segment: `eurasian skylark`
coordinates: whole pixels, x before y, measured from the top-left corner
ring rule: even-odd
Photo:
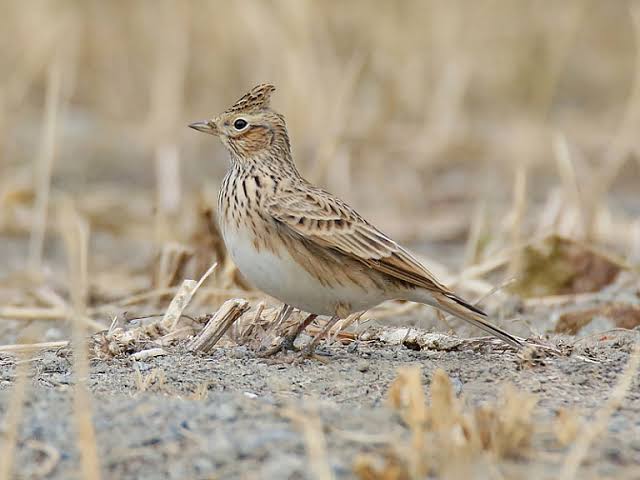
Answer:
[[[465,320],[516,348],[524,346],[522,341],[487,321],[485,313],[461,298],[438,281],[414,256],[367,221],[345,202],[308,182],[299,173],[294,163],[284,117],[270,108],[270,98],[275,89],[273,85],[263,84],[255,87],[219,116],[188,125],[198,131],[218,136],[231,155],[231,166],[222,183],[218,199],[220,225],[225,244],[239,270],[255,287],[285,303],[282,316],[290,315],[293,306],[311,314],[284,346],[292,347],[294,338],[317,315],[332,316],[323,333],[341,318],[351,313],[366,310],[386,300],[401,299],[427,304]],[[308,354],[313,350],[322,333],[308,347]]]

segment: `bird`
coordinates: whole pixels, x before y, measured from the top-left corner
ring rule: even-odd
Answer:
[[[221,114],[187,125],[192,129],[218,137],[230,155],[230,166],[222,182],[218,197],[218,215],[222,237],[232,260],[245,278],[256,288],[282,302],[281,320],[287,318],[295,308],[308,313],[306,319],[277,348],[293,351],[296,337],[319,315],[331,317],[324,328],[304,349],[304,355],[311,355],[320,339],[342,318],[356,312],[363,312],[387,300],[403,300],[425,304],[460,318],[496,337],[517,350],[524,346],[523,340],[492,324],[484,311],[465,300],[443,284],[411,253],[363,217],[346,202],[306,180],[296,168],[284,116],[271,108],[271,97],[276,88],[271,84],[261,84],[254,87]]]

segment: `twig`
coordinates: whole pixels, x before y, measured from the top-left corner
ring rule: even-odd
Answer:
[[[69,345],[69,341],[53,341],[51,342],[46,342],[27,344],[16,344],[0,345],[0,353],[23,353],[30,352],[38,350],[57,349],[66,347]]]
[[[42,259],[47,220],[47,215],[49,200],[50,184],[56,145],[56,130],[58,121],[57,115],[60,108],[62,73],[61,59],[57,57],[52,64],[49,71],[45,103],[43,136],[41,141],[37,168],[36,166],[37,182],[35,188],[36,197],[29,246],[29,268],[33,273],[41,270]]]
[[[312,477],[318,480],[333,480],[334,476],[329,463],[326,441],[323,431],[321,421],[317,411],[305,412],[295,411],[291,409],[283,411],[283,415],[295,422],[301,428],[304,438],[305,448],[310,465]]]
[[[209,352],[231,326],[237,320],[250,308],[249,302],[242,299],[234,299],[226,301],[209,321],[202,331],[190,342],[187,348],[192,351],[196,351]]]
[[[177,326],[177,324],[182,315],[183,310],[186,308],[192,297],[197,283],[195,280],[185,279],[172,300],[160,323],[161,325],[170,330],[174,330]]]
[[[14,320],[58,320],[66,318],[68,315],[68,310],[56,307],[52,308],[44,307],[14,307],[8,306],[6,307],[0,307],[0,318],[8,318]]]
[[[522,237],[523,219],[526,212],[527,202],[527,184],[528,168],[526,163],[520,163],[517,168],[514,181],[513,200],[513,206],[509,216],[511,223],[511,230],[510,234],[511,238],[511,245],[515,246],[522,243]],[[507,277],[513,277],[520,270],[521,254],[521,250],[515,250],[510,259],[507,272]]]
[[[65,201],[62,206],[61,217],[61,228],[65,242],[70,275],[70,291],[73,309],[72,322],[74,373],[76,383],[74,389],[74,408],[76,424],[78,448],[80,452],[83,479],[92,480],[99,480],[101,477],[96,438],[92,417],[91,397],[86,385],[86,380],[89,376],[89,370],[85,323],[83,319],[85,315],[88,285],[87,261],[89,237],[89,227],[79,216],[70,201]]]
[[[129,357],[133,360],[140,361],[144,361],[150,358],[167,355],[167,353],[164,349],[160,348],[153,348],[144,350],[134,353]]]
[[[163,326],[170,326],[170,330],[175,330],[184,310],[201,286],[216,268],[218,264],[214,262],[202,276],[197,283],[192,280],[184,280],[184,282],[172,301],[162,321]]]

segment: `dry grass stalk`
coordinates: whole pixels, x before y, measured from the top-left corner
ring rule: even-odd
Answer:
[[[187,338],[192,335],[197,327],[192,325],[178,328],[179,319],[185,316],[184,311],[196,293],[215,269],[218,264],[213,264],[202,276],[198,282],[191,280],[184,280],[181,287],[174,296],[169,307],[161,320],[143,324],[132,329],[116,328],[114,323],[108,332],[102,332],[94,337],[94,350],[97,356],[103,358],[108,358],[125,353],[136,353],[145,341],[155,341],[163,347],[182,339]]]
[[[139,393],[146,392],[153,386],[158,390],[164,388],[166,380],[166,375],[164,370],[156,368],[151,371],[147,376],[143,376],[140,370],[136,364],[135,371],[135,380],[137,388]]]
[[[487,206],[485,201],[479,201],[474,211],[465,248],[465,252],[463,266],[469,267],[477,263],[480,254],[482,239],[482,237],[485,231],[487,221],[486,214]]]
[[[68,311],[67,309],[43,307],[19,307],[5,306],[0,308],[0,318],[6,318],[14,320],[62,320],[68,316]]]
[[[181,279],[185,277],[185,270],[189,261],[193,256],[193,252],[191,248],[179,243],[173,242],[168,242],[163,245],[159,255],[154,273],[154,290],[165,289],[177,285]]]
[[[497,403],[484,405],[471,412],[465,410],[463,401],[456,398],[450,379],[443,370],[435,370],[431,383],[431,403],[427,405],[422,387],[420,367],[410,367],[399,370],[397,378],[389,389],[388,400],[391,407],[398,409],[411,434],[410,446],[399,445],[395,454],[387,457],[385,468],[361,462],[357,467],[361,473],[360,478],[386,479],[382,472],[394,472],[389,478],[402,478],[421,479],[428,475],[441,476],[449,478],[461,478],[488,469],[493,477],[500,474],[495,469],[495,459],[523,457],[527,454],[534,432],[533,410],[537,402],[533,396],[517,392],[511,387],[507,387]],[[392,467],[394,463],[406,464],[407,477],[403,477],[402,468]]]
[[[89,227],[78,214],[70,202],[65,202],[62,207],[60,222],[61,231],[64,237],[68,260],[70,281],[69,286],[73,309],[72,321],[74,374],[76,382],[74,389],[74,406],[77,435],[77,446],[80,453],[83,478],[90,480],[97,480],[101,479],[100,466],[96,438],[92,417],[91,396],[86,385],[86,381],[90,374],[89,368],[86,335],[86,326],[84,321],[88,289],[88,274],[87,267],[89,232]]]
[[[341,334],[348,334],[347,330],[354,324],[358,325],[362,316],[367,312],[357,312],[350,314],[347,318],[343,319],[336,324],[335,332],[334,337],[336,337]]]
[[[258,350],[266,346],[269,342],[274,340],[273,336],[270,337],[267,332],[275,321],[281,309],[279,308],[265,307],[265,302],[259,302],[252,315],[245,315],[233,324],[229,332],[231,338],[237,345],[243,345],[248,344]],[[302,321],[297,313],[294,311],[285,327],[296,322]]]
[[[198,324],[202,322],[202,316],[194,320],[193,324],[171,331],[159,321],[146,322],[133,328],[126,329],[122,327],[116,327],[114,322],[109,330],[100,332],[93,336],[93,349],[96,356],[100,358],[111,358],[123,354],[129,354],[144,350],[147,343],[152,342],[160,346],[167,346],[176,343],[178,340],[185,339],[192,336],[198,328]]]
[[[7,406],[4,421],[3,435],[4,439],[1,444],[0,453],[0,480],[11,480],[17,476],[13,470],[19,433],[18,429],[23,415],[24,403],[26,396],[28,379],[27,375],[29,367],[28,362],[21,362],[16,366],[17,372],[16,378]]]
[[[554,136],[553,143],[553,149],[558,169],[563,185],[563,195],[568,202],[569,209],[575,213],[576,224],[567,232],[581,238],[585,234],[587,229],[585,224],[584,213],[584,204],[579,185],[579,181],[566,137],[562,133],[558,133]]]
[[[504,390],[497,406],[486,408],[481,407],[475,412],[476,423],[484,448],[491,451],[498,458],[518,458],[523,457],[527,454],[534,431],[533,412],[537,404],[537,398],[529,394],[519,392],[512,386],[508,385]]]
[[[625,369],[619,377],[617,385],[613,389],[606,403],[597,413],[593,421],[587,425],[583,426],[578,435],[577,440],[573,445],[566,458],[559,476],[560,480],[571,480],[575,478],[579,468],[582,463],[588,455],[589,449],[598,436],[607,428],[607,424],[609,419],[615,410],[619,408],[637,377],[640,364],[640,342],[636,342]]]
[[[137,361],[145,361],[151,358],[159,356],[163,356],[169,354],[164,349],[157,347],[158,348],[153,348],[145,350],[140,351],[135,353],[130,356],[131,359]]]
[[[556,417],[553,423],[553,431],[556,439],[562,447],[566,447],[572,444],[576,439],[580,430],[582,422],[576,412],[563,408],[557,412]]]
[[[0,345],[0,353],[24,353],[36,351],[40,350],[57,349],[67,347],[70,343],[67,341],[54,341],[50,342],[46,342],[27,344],[22,344]]]
[[[167,239],[173,231],[169,226],[169,222],[179,214],[182,192],[176,119],[182,117],[183,96],[186,71],[186,62],[188,55],[188,4],[180,2],[161,2],[155,11],[156,20],[163,32],[154,43],[157,48],[155,58],[155,73],[152,77],[151,92],[151,114],[149,118],[149,132],[153,135],[155,149],[156,191],[156,240],[160,243]]]
[[[183,283],[181,288],[174,298],[162,321],[163,325],[166,326],[170,325],[170,330],[175,330],[184,310],[196,293],[217,267],[218,263],[213,263],[208,269],[196,283],[191,280],[185,280]]]
[[[69,318],[69,309],[56,307],[51,308],[47,307],[9,307],[0,307],[0,319],[5,318],[13,320],[23,320],[27,321],[42,320],[61,321]],[[86,325],[97,331],[103,330],[105,326],[89,317],[85,316],[82,320]]]
[[[425,396],[422,387],[420,367],[415,366],[399,369],[398,376],[389,389],[388,398],[389,404],[400,411],[405,422],[410,428],[412,437],[409,458],[409,477],[416,480],[425,477],[429,467],[424,456],[425,444],[425,437],[428,415]]]
[[[587,239],[594,239],[599,233],[597,227],[597,215],[604,203],[604,198],[607,193],[634,151],[637,143],[637,126],[640,119],[640,6],[636,3],[630,3],[628,7],[630,11],[633,26],[635,45],[635,67],[631,94],[627,103],[624,115],[620,125],[604,156],[600,169],[591,174],[591,181],[587,188],[587,192],[584,197],[587,202],[586,209],[586,215]]]
[[[312,478],[319,480],[331,480],[335,478],[329,462],[327,448],[326,439],[323,430],[321,420],[316,410],[302,412],[289,409],[283,412],[285,416],[289,418],[297,424],[303,433],[306,453],[309,461]]]
[[[191,299],[195,290],[197,283],[195,280],[185,279],[182,283],[172,300],[161,321],[161,324],[166,328],[170,330],[175,330],[184,310],[187,306]]]
[[[60,109],[61,98],[62,68],[61,60],[58,56],[51,65],[49,71],[45,103],[43,136],[35,170],[37,177],[35,189],[36,195],[29,247],[29,269],[33,272],[40,272],[41,267],[47,221],[47,215],[49,204],[50,183],[55,153],[58,120],[57,116]]]
[[[245,300],[237,299],[227,301],[223,304],[209,321],[202,331],[188,344],[187,348],[192,351],[209,352],[232,325],[236,321],[250,308],[249,303]]]
[[[513,194],[513,204],[512,209],[509,215],[510,224],[510,245],[514,247],[522,243],[524,218],[526,213],[527,200],[528,167],[525,163],[521,163],[517,167],[515,174]],[[518,254],[519,250],[516,249],[510,260],[506,276],[511,278],[519,271],[520,255]]]

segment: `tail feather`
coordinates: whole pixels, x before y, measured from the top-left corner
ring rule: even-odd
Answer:
[[[433,295],[435,302],[428,302],[433,306],[468,322],[473,325],[502,340],[513,347],[519,350],[525,346],[523,341],[487,321],[487,315],[483,311],[454,295],[449,295],[441,294],[439,295]]]

